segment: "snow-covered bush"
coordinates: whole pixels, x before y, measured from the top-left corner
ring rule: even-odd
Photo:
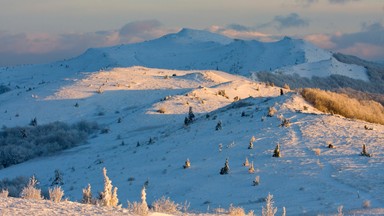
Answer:
[[[91,186],[89,183],[88,186],[82,190],[83,195],[82,198],[82,203],[85,204],[94,204],[91,191]]]
[[[248,170],[248,172],[252,174],[253,173],[255,172],[253,161],[252,162]]]
[[[56,203],[60,202],[64,194],[64,192],[60,186],[55,186],[52,190],[50,187],[49,192],[49,196],[50,200]]]
[[[274,116],[274,114],[278,111],[273,107],[269,107],[267,116],[270,117]]]
[[[9,193],[7,189],[2,189],[0,192],[0,198],[7,198],[9,194]]]
[[[0,190],[7,190],[9,194],[8,195],[12,197],[19,197],[23,188],[26,187],[29,181],[29,178],[24,176],[19,176],[12,179],[5,178],[1,180],[0,181]]]
[[[231,216],[254,216],[254,212],[252,210],[247,213],[249,214],[246,214],[244,209],[241,207],[236,207],[231,204],[229,208],[228,213]]]
[[[12,165],[17,164],[36,157],[48,155],[55,152],[73,147],[85,142],[89,135],[98,130],[98,124],[83,121],[78,123],[70,125],[62,122],[56,122],[43,125],[8,128],[4,128],[0,133],[0,168],[4,168]]]
[[[281,157],[280,149],[280,145],[278,143],[276,146],[272,157]]]
[[[266,199],[266,203],[265,207],[262,207],[262,216],[274,216],[276,214],[277,210],[278,209],[274,207],[273,195],[269,194],[268,195]]]
[[[166,112],[166,108],[165,107],[161,107],[156,111],[159,113],[164,114]]]
[[[181,208],[181,206],[168,198],[165,198],[164,196],[159,199],[154,201],[152,204],[153,211],[161,213],[173,214],[177,214],[180,212]]]
[[[104,189],[101,193],[100,191],[99,203],[101,206],[114,207],[118,207],[117,204],[118,204],[117,191],[117,187],[113,187],[112,182],[107,175],[107,171],[105,167],[103,168],[104,182]]]
[[[260,177],[258,176],[257,175],[253,181],[253,186],[256,186],[260,184]]]
[[[26,187],[25,186],[21,192],[20,197],[26,199],[35,199],[40,200],[44,198],[41,195],[41,190],[37,188],[36,189],[36,184],[37,186],[38,182],[34,176],[32,176],[29,181],[28,185]]]
[[[246,156],[245,162],[241,165],[244,166],[248,167],[250,165],[249,162],[248,158]]]
[[[191,165],[190,161],[189,160],[188,158],[185,162],[185,164],[183,166],[184,169],[186,169],[190,167]]]
[[[144,215],[148,215],[149,210],[148,205],[146,201],[146,196],[145,187],[143,187],[141,193],[141,202],[134,202],[132,203],[128,201],[128,210],[135,215],[139,215],[143,216]]]

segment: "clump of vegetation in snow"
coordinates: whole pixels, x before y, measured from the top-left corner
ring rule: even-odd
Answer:
[[[8,167],[12,165],[21,163],[30,159],[51,154],[66,149],[71,148],[85,142],[89,135],[95,132],[99,128],[97,124],[83,121],[71,125],[61,122],[55,122],[44,125],[28,126],[24,127],[4,128],[0,133],[0,169]]]
[[[143,187],[141,193],[141,202],[136,202],[130,203],[128,200],[128,210],[134,214],[135,215],[139,215],[143,216],[144,215],[148,215],[149,210],[148,205],[146,201],[146,194],[145,187]]]
[[[230,169],[229,167],[229,163],[228,159],[226,159],[225,164],[225,166],[221,168],[220,173],[222,175],[228,174]]]
[[[98,203],[102,206],[113,207],[117,207],[118,202],[117,191],[117,187],[113,187],[112,182],[107,175],[107,171],[106,168],[103,168],[104,182],[104,189],[99,195],[99,201]]]
[[[192,123],[195,119],[195,116],[193,112],[192,107],[189,107],[188,117],[185,117],[184,124],[186,126],[187,126]]]
[[[181,207],[181,206],[168,198],[165,198],[164,196],[159,199],[153,202],[152,205],[153,211],[161,213],[173,214],[177,215],[180,213]]]
[[[373,155],[369,153],[368,153],[366,149],[366,145],[364,143],[362,147],[362,150],[361,154],[360,152],[361,156],[371,157]]]
[[[348,118],[359,119],[373,123],[378,123],[384,125],[384,107],[379,103],[374,101],[360,100],[355,99],[350,97],[346,95],[318,89],[303,89],[301,92],[302,96],[309,102],[313,104],[318,110],[328,113],[332,113],[341,115]]]
[[[49,194],[50,200],[56,203],[61,202],[62,198],[64,194],[64,192],[61,188],[60,186],[56,186],[52,189],[49,189]]]
[[[35,199],[39,200],[43,199],[42,195],[41,194],[41,189],[36,188],[36,186],[38,183],[38,182],[34,176],[32,176],[29,181],[28,185],[22,189],[20,196],[21,198],[30,199]]]
[[[0,94],[1,94],[5,93],[11,90],[8,86],[4,85],[0,85]]]
[[[252,211],[252,210],[247,213],[249,214],[246,214],[245,210],[241,207],[236,207],[231,204],[229,208],[228,213],[231,216],[255,216],[254,211]]]
[[[272,157],[281,157],[280,149],[280,145],[278,143],[276,146]]]
[[[12,197],[18,197],[20,194],[23,188],[27,185],[29,180],[28,177],[23,176],[19,176],[12,179],[5,178],[1,180],[0,181],[0,189],[1,191],[6,190],[8,191],[8,195]]]
[[[262,207],[262,216],[274,216],[276,214],[277,210],[276,206],[275,208],[274,206],[273,195],[269,194],[268,195],[266,199],[266,203],[265,207]]]
[[[2,189],[0,192],[0,198],[7,198],[9,194],[9,191],[6,189]]]

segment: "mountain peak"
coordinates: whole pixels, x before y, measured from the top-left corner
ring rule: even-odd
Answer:
[[[182,28],[178,33],[172,34],[173,38],[183,39],[182,41],[186,40],[186,42],[194,41],[197,42],[214,42],[222,44],[228,44],[234,41],[232,39],[222,35],[205,30],[199,30],[188,28]]]

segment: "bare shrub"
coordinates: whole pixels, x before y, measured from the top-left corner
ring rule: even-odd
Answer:
[[[62,190],[60,186],[55,186],[52,190],[50,187],[49,192],[49,194],[50,200],[56,203],[59,203],[61,200],[64,194],[64,191]]]
[[[345,117],[350,118],[358,119],[374,123],[384,124],[384,107],[380,103],[370,100],[360,100],[352,98],[345,94],[336,93],[328,91],[324,91],[319,89],[314,89],[306,88],[301,91],[302,96],[309,102],[313,104],[318,110],[328,113],[333,113],[341,115]]]
[[[38,182],[34,176],[32,176],[29,181],[28,185],[26,187],[25,186],[21,192],[20,197],[26,199],[35,199],[40,200],[44,198],[41,195],[41,190],[36,188],[36,186],[38,183]]]
[[[3,189],[0,193],[0,198],[7,198],[9,194],[8,190],[7,189]]]
[[[171,200],[169,199],[171,198],[165,198],[164,196],[159,199],[153,202],[152,205],[153,209],[155,212],[171,214],[176,214],[180,213],[180,209],[181,209],[180,205]]]

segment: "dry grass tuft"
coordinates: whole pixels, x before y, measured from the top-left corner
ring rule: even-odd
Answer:
[[[323,90],[317,89],[306,88],[301,91],[302,96],[309,102],[313,104],[318,110],[328,113],[332,113],[341,115],[345,117],[354,119],[358,119],[373,123],[378,123],[384,125],[384,107],[380,103],[370,100],[358,100],[350,97],[346,95]]]

